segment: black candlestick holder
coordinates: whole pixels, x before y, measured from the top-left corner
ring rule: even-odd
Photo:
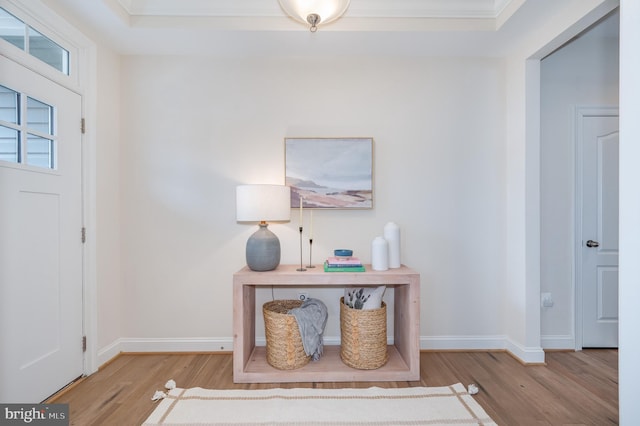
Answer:
[[[309,253],[309,264],[305,267],[308,268],[315,268],[315,267],[312,263],[312,248],[313,240],[311,237],[309,240],[309,248],[310,246]]]
[[[296,269],[298,271],[306,271],[306,270],[303,266],[303,255],[302,251],[303,247],[303,239],[302,234],[303,236],[303,227],[301,226],[299,227],[300,241],[300,268]]]

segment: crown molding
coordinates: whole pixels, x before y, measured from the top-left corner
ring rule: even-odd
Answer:
[[[344,17],[363,18],[409,18],[498,19],[503,11],[508,10],[512,3],[522,3],[526,0],[367,0],[351,0],[350,6]],[[117,0],[123,9],[131,16],[183,16],[238,17],[278,17],[284,14],[276,0],[269,1],[261,0],[156,0],[152,2],[145,0]]]

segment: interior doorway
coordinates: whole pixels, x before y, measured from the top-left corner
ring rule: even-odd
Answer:
[[[583,328],[582,262],[578,260],[588,240],[599,241],[591,235],[582,241],[582,200],[579,196],[582,164],[579,158],[577,136],[582,130],[578,124],[577,113],[581,108],[587,116],[594,107],[608,109],[617,108],[619,79],[619,10],[615,9],[540,61],[540,117],[541,121],[540,174],[540,272],[541,310],[540,319],[541,341],[543,349],[582,349]],[[608,291],[607,302],[602,299],[590,303],[599,303],[600,318],[611,318],[613,292]],[[616,272],[600,270],[599,292],[606,286],[611,290]],[[587,247],[590,254],[603,253],[594,247]]]

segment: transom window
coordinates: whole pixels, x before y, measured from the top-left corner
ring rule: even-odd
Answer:
[[[0,85],[0,160],[8,162],[52,169],[56,169],[56,139],[54,133],[54,107],[24,94]]]
[[[0,7],[0,37],[13,45],[35,57],[66,75],[69,75],[69,52],[53,41],[11,14],[4,9]]]

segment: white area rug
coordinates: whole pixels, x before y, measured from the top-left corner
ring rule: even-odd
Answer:
[[[384,389],[375,387],[360,389],[308,389],[304,388],[253,390],[211,390],[199,388],[184,389],[176,388],[171,390],[145,422],[144,426],[157,425],[275,425],[281,426],[302,425],[306,426],[329,425],[496,425],[467,391],[461,383],[446,387],[419,387]]]

